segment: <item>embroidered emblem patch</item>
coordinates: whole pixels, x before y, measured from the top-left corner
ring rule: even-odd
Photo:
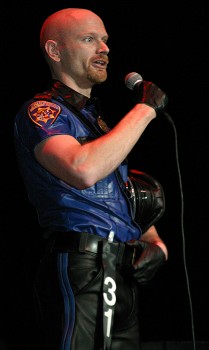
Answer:
[[[40,100],[35,102],[34,102],[29,106],[28,111],[29,116],[32,121],[36,124],[41,127],[46,125],[47,123],[52,124],[54,123],[61,111],[61,107],[60,106],[48,101],[44,101]]]

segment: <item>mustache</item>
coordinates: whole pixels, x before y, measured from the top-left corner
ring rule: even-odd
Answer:
[[[102,61],[107,64],[109,63],[109,59],[107,55],[105,54],[99,54],[101,55],[97,55],[94,59],[93,57],[92,61],[100,61],[98,60]]]

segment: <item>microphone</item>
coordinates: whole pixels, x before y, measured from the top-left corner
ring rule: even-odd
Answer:
[[[138,86],[142,83],[143,79],[141,75],[135,72],[130,72],[132,73],[127,74],[125,78],[125,83],[128,88],[132,90],[134,90],[136,86]]]
[[[143,102],[152,107],[157,111],[162,111],[164,112],[168,119],[172,119],[171,118],[164,110],[165,107],[168,101],[168,99],[165,93],[159,88],[154,84],[150,82],[144,82],[145,85],[143,94],[142,98]],[[132,72],[128,74],[127,74],[125,78],[125,85],[130,89],[135,91],[136,93],[136,90],[140,85],[143,81],[143,79],[141,75],[136,72]],[[140,90],[138,94],[141,94]]]

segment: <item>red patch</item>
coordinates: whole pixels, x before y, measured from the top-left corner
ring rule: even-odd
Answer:
[[[44,101],[40,100],[35,102],[34,102],[29,106],[28,111],[29,116],[32,121],[36,124],[41,127],[46,125],[48,123],[53,124],[57,118],[61,111],[61,107],[58,105],[48,101]]]

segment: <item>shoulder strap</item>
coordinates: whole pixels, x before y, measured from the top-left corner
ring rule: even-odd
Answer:
[[[88,129],[96,136],[98,137],[103,135],[105,134],[101,129],[101,131],[96,128],[89,120],[85,118],[83,114],[71,105],[71,104],[64,100],[56,100],[66,106],[68,109],[72,111],[75,115],[86,127]]]

